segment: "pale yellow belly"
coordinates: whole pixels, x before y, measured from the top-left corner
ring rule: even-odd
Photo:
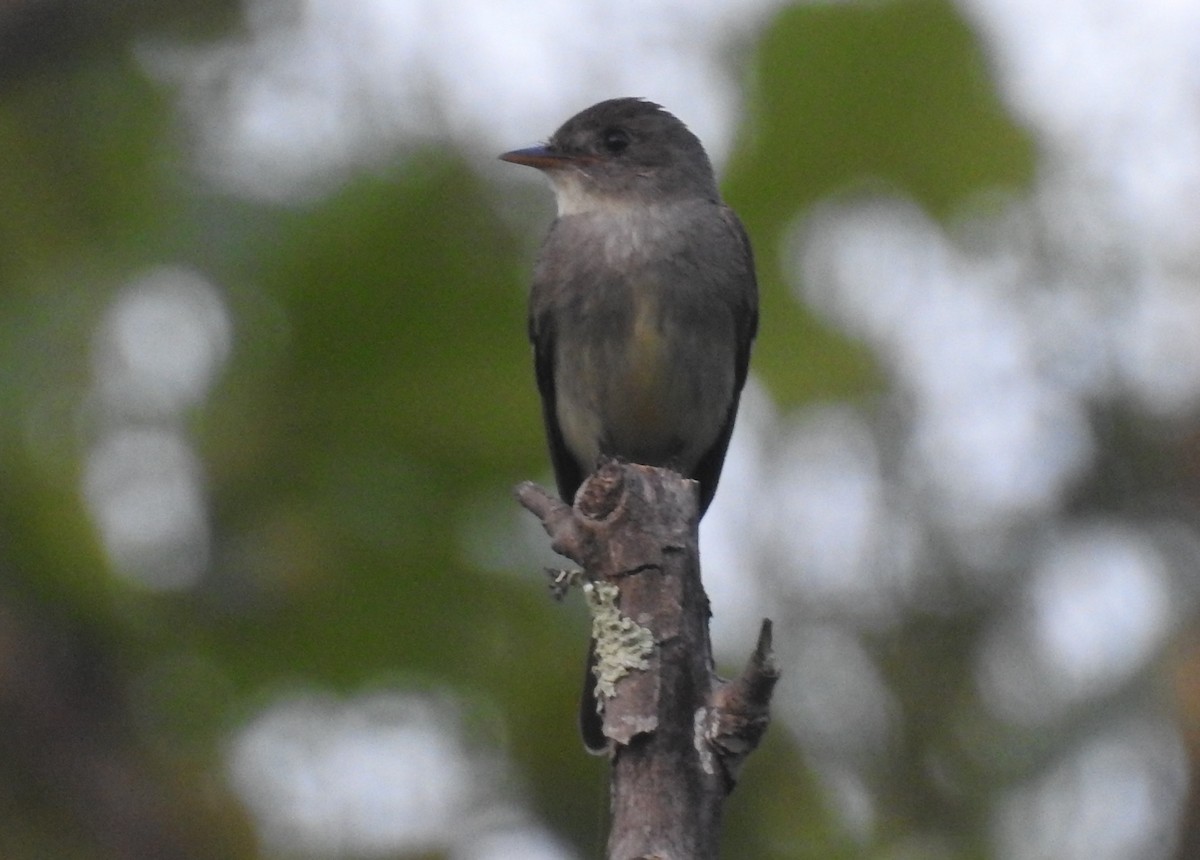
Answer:
[[[649,307],[635,317],[631,329],[607,341],[597,340],[579,350],[564,352],[559,361],[556,387],[558,394],[557,412],[565,443],[584,469],[591,469],[600,454],[613,455],[644,464],[672,466],[687,474],[714,442],[723,425],[732,393],[732,359],[718,343],[707,343],[661,325]]]

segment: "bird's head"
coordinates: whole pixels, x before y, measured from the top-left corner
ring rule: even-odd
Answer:
[[[537,168],[547,175],[556,193],[560,216],[613,207],[647,205],[691,198],[719,199],[711,164],[699,140],[682,122],[657,104],[638,98],[618,98],[598,103],[577,114],[561,126],[545,144],[502,154],[500,159]]]

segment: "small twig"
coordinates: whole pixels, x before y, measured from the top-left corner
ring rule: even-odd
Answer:
[[[772,648],[772,621],[763,619],[756,647],[743,671],[734,680],[717,685],[712,694],[710,708],[698,711],[697,727],[702,731],[697,741],[711,745],[719,762],[729,790],[733,788],[746,758],[759,744],[769,724],[769,707],[774,687],[780,676]]]
[[[552,598],[557,602],[562,602],[571,587],[581,584],[583,576],[583,571],[576,569],[546,568],[544,572],[550,580],[548,587]]]

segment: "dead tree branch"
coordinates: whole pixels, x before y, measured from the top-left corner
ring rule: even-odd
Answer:
[[[516,488],[519,501],[542,520],[556,551],[584,567],[597,659],[596,675],[604,735],[610,740],[612,825],[606,854],[610,860],[711,860],[717,857],[722,809],[741,766],[767,729],[769,700],[778,674],[772,655],[770,621],[764,621],[756,649],[740,677],[727,683],[714,674],[708,626],[709,606],[700,578],[696,484],[668,470],[615,462],[606,464],[584,484],[572,509],[541,487],[527,482]]]

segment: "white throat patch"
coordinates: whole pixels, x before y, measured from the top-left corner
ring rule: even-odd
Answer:
[[[638,205],[612,196],[593,193],[587,186],[579,174],[572,170],[561,170],[549,176],[556,198],[558,216],[564,216],[607,212],[613,214],[624,214]]]

